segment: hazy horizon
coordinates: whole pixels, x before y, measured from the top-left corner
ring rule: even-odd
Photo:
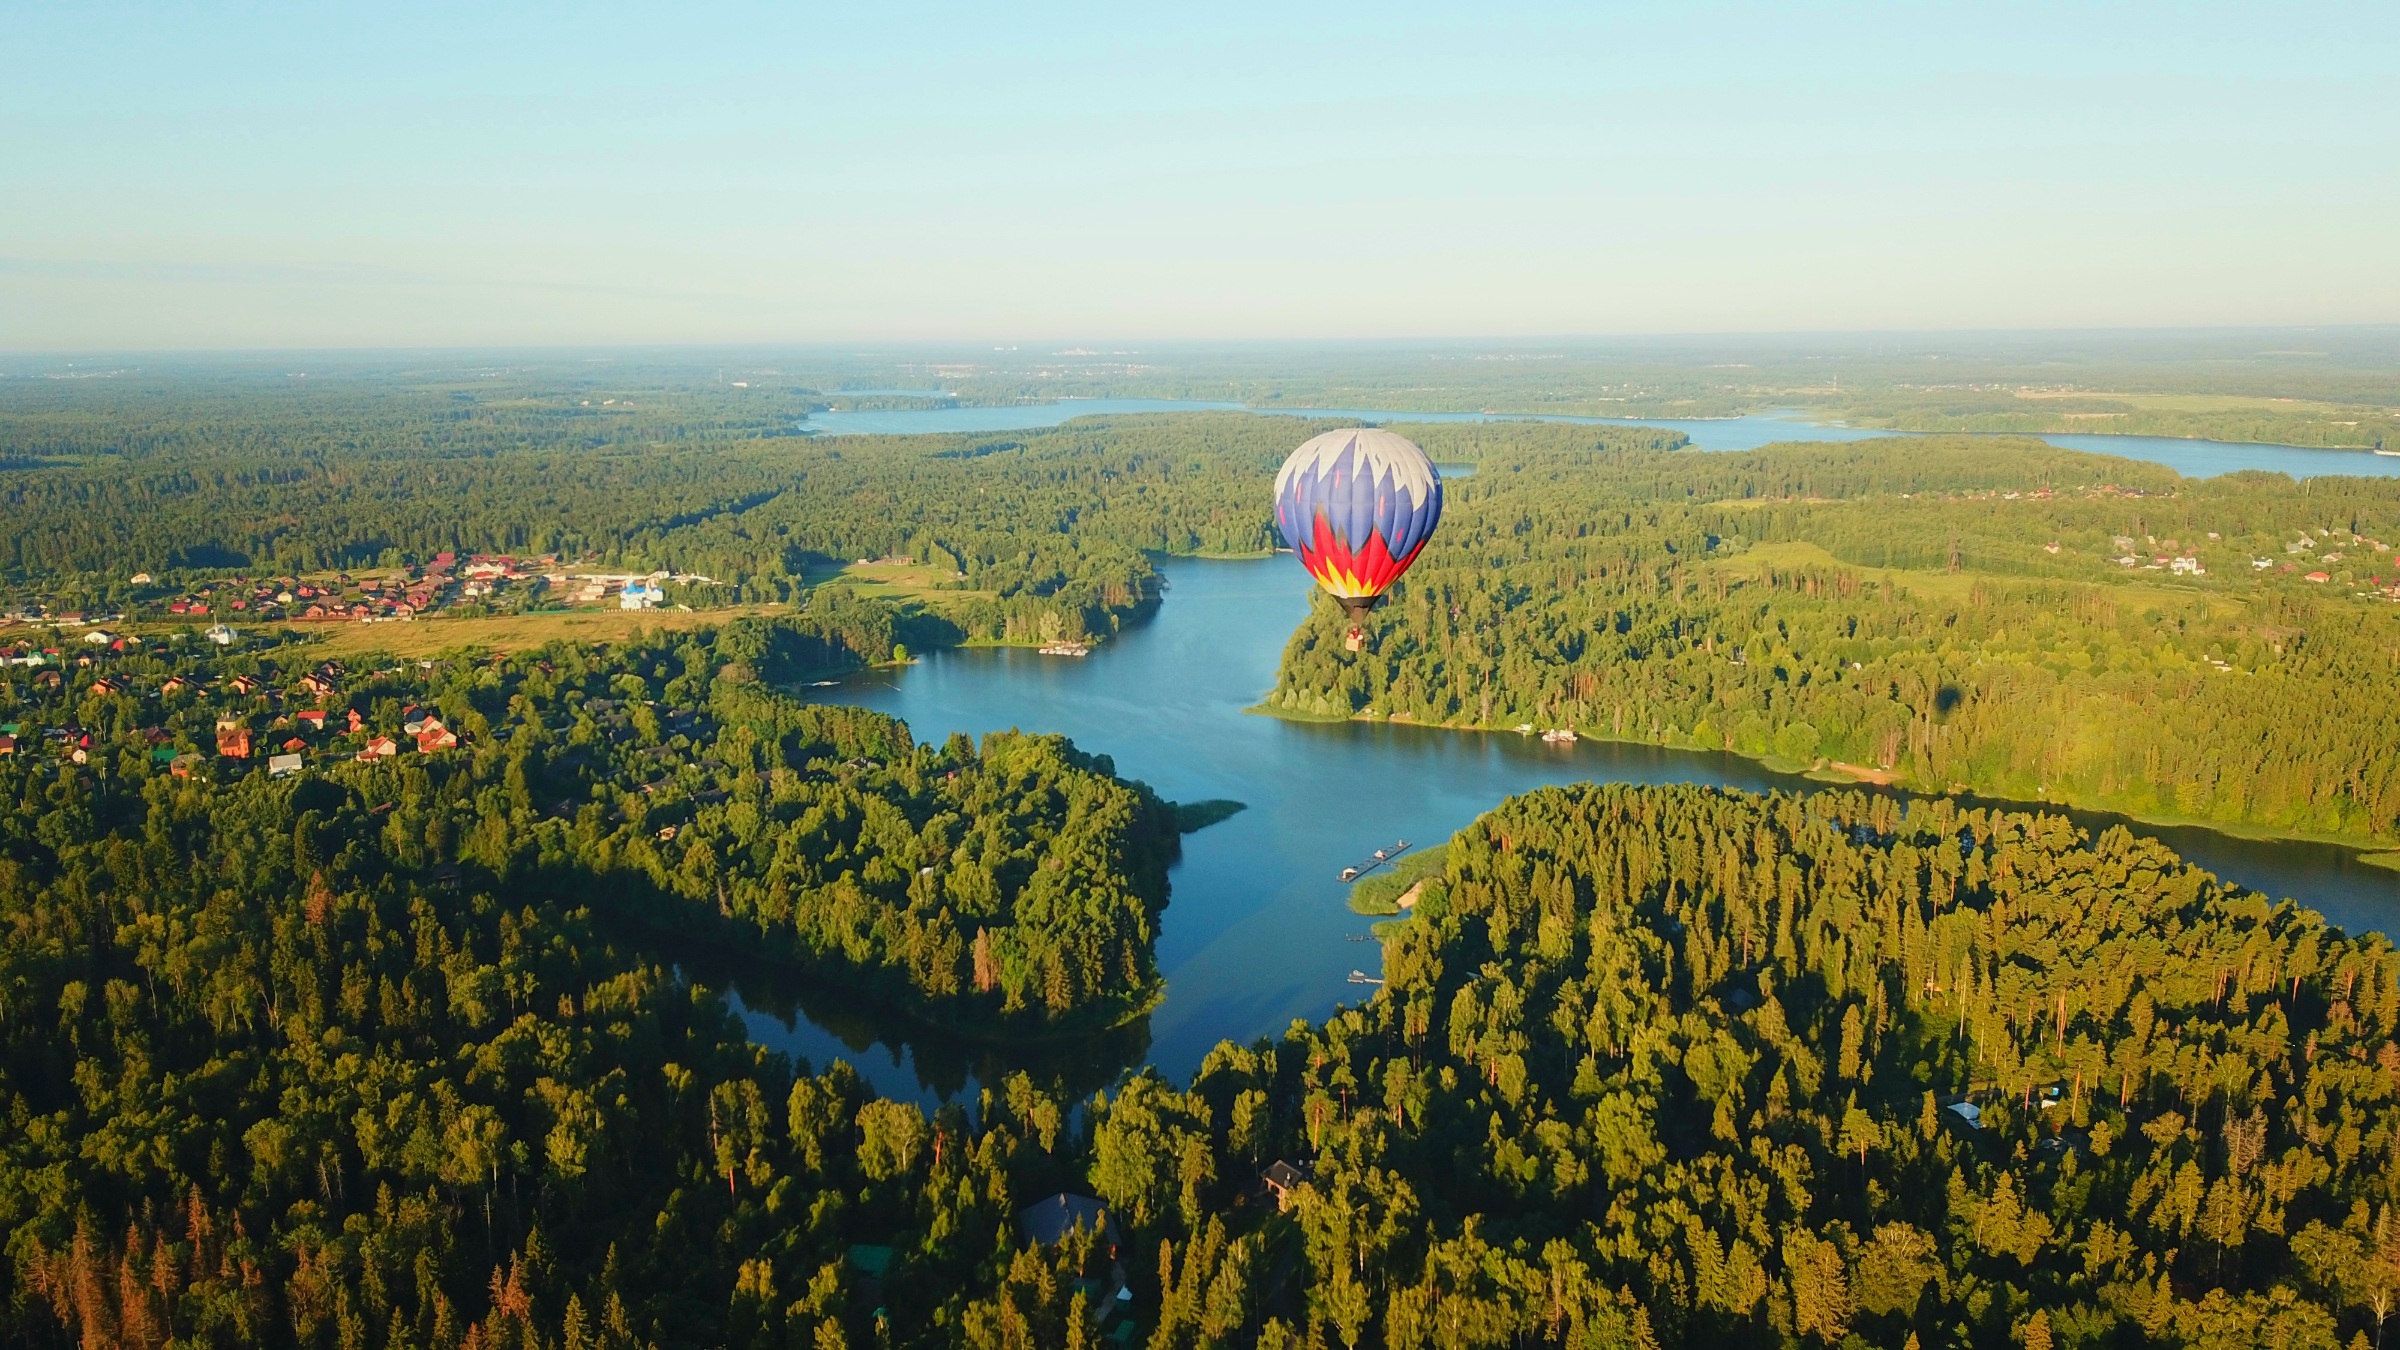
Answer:
[[[1094,8],[824,11],[425,7],[365,15],[225,4],[29,11],[8,19],[0,207],[0,350],[92,353],[1374,341],[1405,344],[2350,329],[2400,322],[2399,176],[2400,103],[2387,96],[2400,10],[2322,2],[2295,6],[1816,6],[1802,13],[1713,6],[1531,7],[1495,17],[1393,7],[1138,16]]]

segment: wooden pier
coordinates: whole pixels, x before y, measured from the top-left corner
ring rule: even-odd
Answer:
[[[1411,847],[1410,841],[1402,839],[1385,849],[1378,850],[1368,858],[1353,866],[1343,869],[1338,879],[1346,883],[1354,882],[1377,869],[1392,864]]]

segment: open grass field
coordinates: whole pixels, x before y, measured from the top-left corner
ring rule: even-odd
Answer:
[[[1742,577],[1753,577],[1770,567],[1795,568],[1813,566],[1844,569],[1866,580],[1890,582],[1921,598],[1964,600],[1978,584],[2006,585],[2021,580],[1987,573],[1884,568],[1845,562],[1817,544],[1801,541],[1774,541],[1755,545],[1739,554],[1709,562],[1708,566]],[[2228,617],[2246,612],[2247,607],[2241,597],[2202,588],[2114,578],[2084,582],[2069,581],[2064,584],[2102,589],[2131,602],[2187,605],[2195,599],[2205,599],[2214,613]],[[2042,584],[2063,584],[2046,578]]]
[[[469,618],[424,617],[409,622],[292,624],[288,630],[315,639],[312,649],[333,658],[384,652],[398,657],[423,657],[466,647],[507,653],[536,648],[554,641],[581,643],[622,641],[638,632],[679,631],[717,626],[740,617],[789,611],[780,605],[754,605],[698,611],[597,609]]]
[[[809,572],[803,579],[812,586],[837,582],[853,589],[861,596],[897,602],[915,601],[932,607],[966,598],[997,599],[996,591],[951,589],[943,584],[955,580],[957,575],[942,567],[911,561],[877,561],[850,563],[835,570]]]
[[[2354,410],[2356,406],[2305,399],[2244,395],[2133,393],[2084,390],[2021,390],[2014,391],[2017,398],[2030,401],[2104,401],[2125,404],[2146,411],[2198,413],[2243,412],[2310,413],[2331,416]]]

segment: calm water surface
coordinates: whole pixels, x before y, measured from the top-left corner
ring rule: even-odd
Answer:
[[[2055,434],[2040,438],[2063,448],[2161,463],[2188,477],[2207,477],[2247,469],[2281,472],[2298,479],[2324,475],[2400,477],[2400,459],[2363,452],[2142,436]],[[1477,422],[1523,420],[1589,425],[1639,425],[1682,431],[1702,451],[1744,451],[1780,441],[1846,441],[1903,434],[1808,422],[1788,413],[1762,413],[1722,419],[1619,419],[1588,417],[1344,409],[1245,409],[1263,414],[1345,419],[1366,422]],[[828,434],[908,434],[1018,430],[1055,426],[1073,417],[1146,412],[1245,410],[1241,404],[1147,399],[1082,399],[1040,405],[820,413],[801,420],[803,429]]]
[[[1249,809],[1185,839],[1157,951],[1169,996],[1148,1021],[1101,1045],[1001,1055],[878,1023],[872,1016],[755,973],[697,972],[739,991],[752,1036],[822,1064],[846,1057],[887,1094],[928,1100],[968,1091],[1002,1069],[1025,1064],[1088,1091],[1144,1060],[1183,1080],[1216,1041],[1278,1035],[1293,1018],[1316,1018],[1374,992],[1346,980],[1351,969],[1378,973],[1379,947],[1363,939],[1372,921],[1347,911],[1339,869],[1398,839],[1435,844],[1510,794],[1569,781],[1712,784],[1745,789],[1813,790],[1818,786],[1734,756],[1595,742],[1560,748],[1526,737],[1354,723],[1304,725],[1246,713],[1273,684],[1283,644],[1307,611],[1310,581],[1289,556],[1254,562],[1167,561],[1168,596],[1152,617],[1080,661],[1015,650],[938,651],[904,671],[874,673],[812,694],[900,716],[921,742],[1005,728],[1062,733],[1174,800],[1231,798]],[[2314,906],[2345,927],[2388,929],[2400,916],[2400,875],[2363,865],[2344,848],[2238,840],[2203,830],[2137,827],[2225,878]]]

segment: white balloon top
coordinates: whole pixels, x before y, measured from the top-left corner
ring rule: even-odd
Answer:
[[[1404,437],[1381,428],[1367,427],[1333,430],[1309,439],[1294,451],[1282,466],[1275,483],[1279,499],[1295,476],[1305,474],[1320,476],[1331,471],[1344,451],[1354,451],[1352,463],[1359,476],[1370,480],[1385,479],[1408,495],[1413,505],[1421,507],[1434,491],[1439,474],[1421,448]]]

